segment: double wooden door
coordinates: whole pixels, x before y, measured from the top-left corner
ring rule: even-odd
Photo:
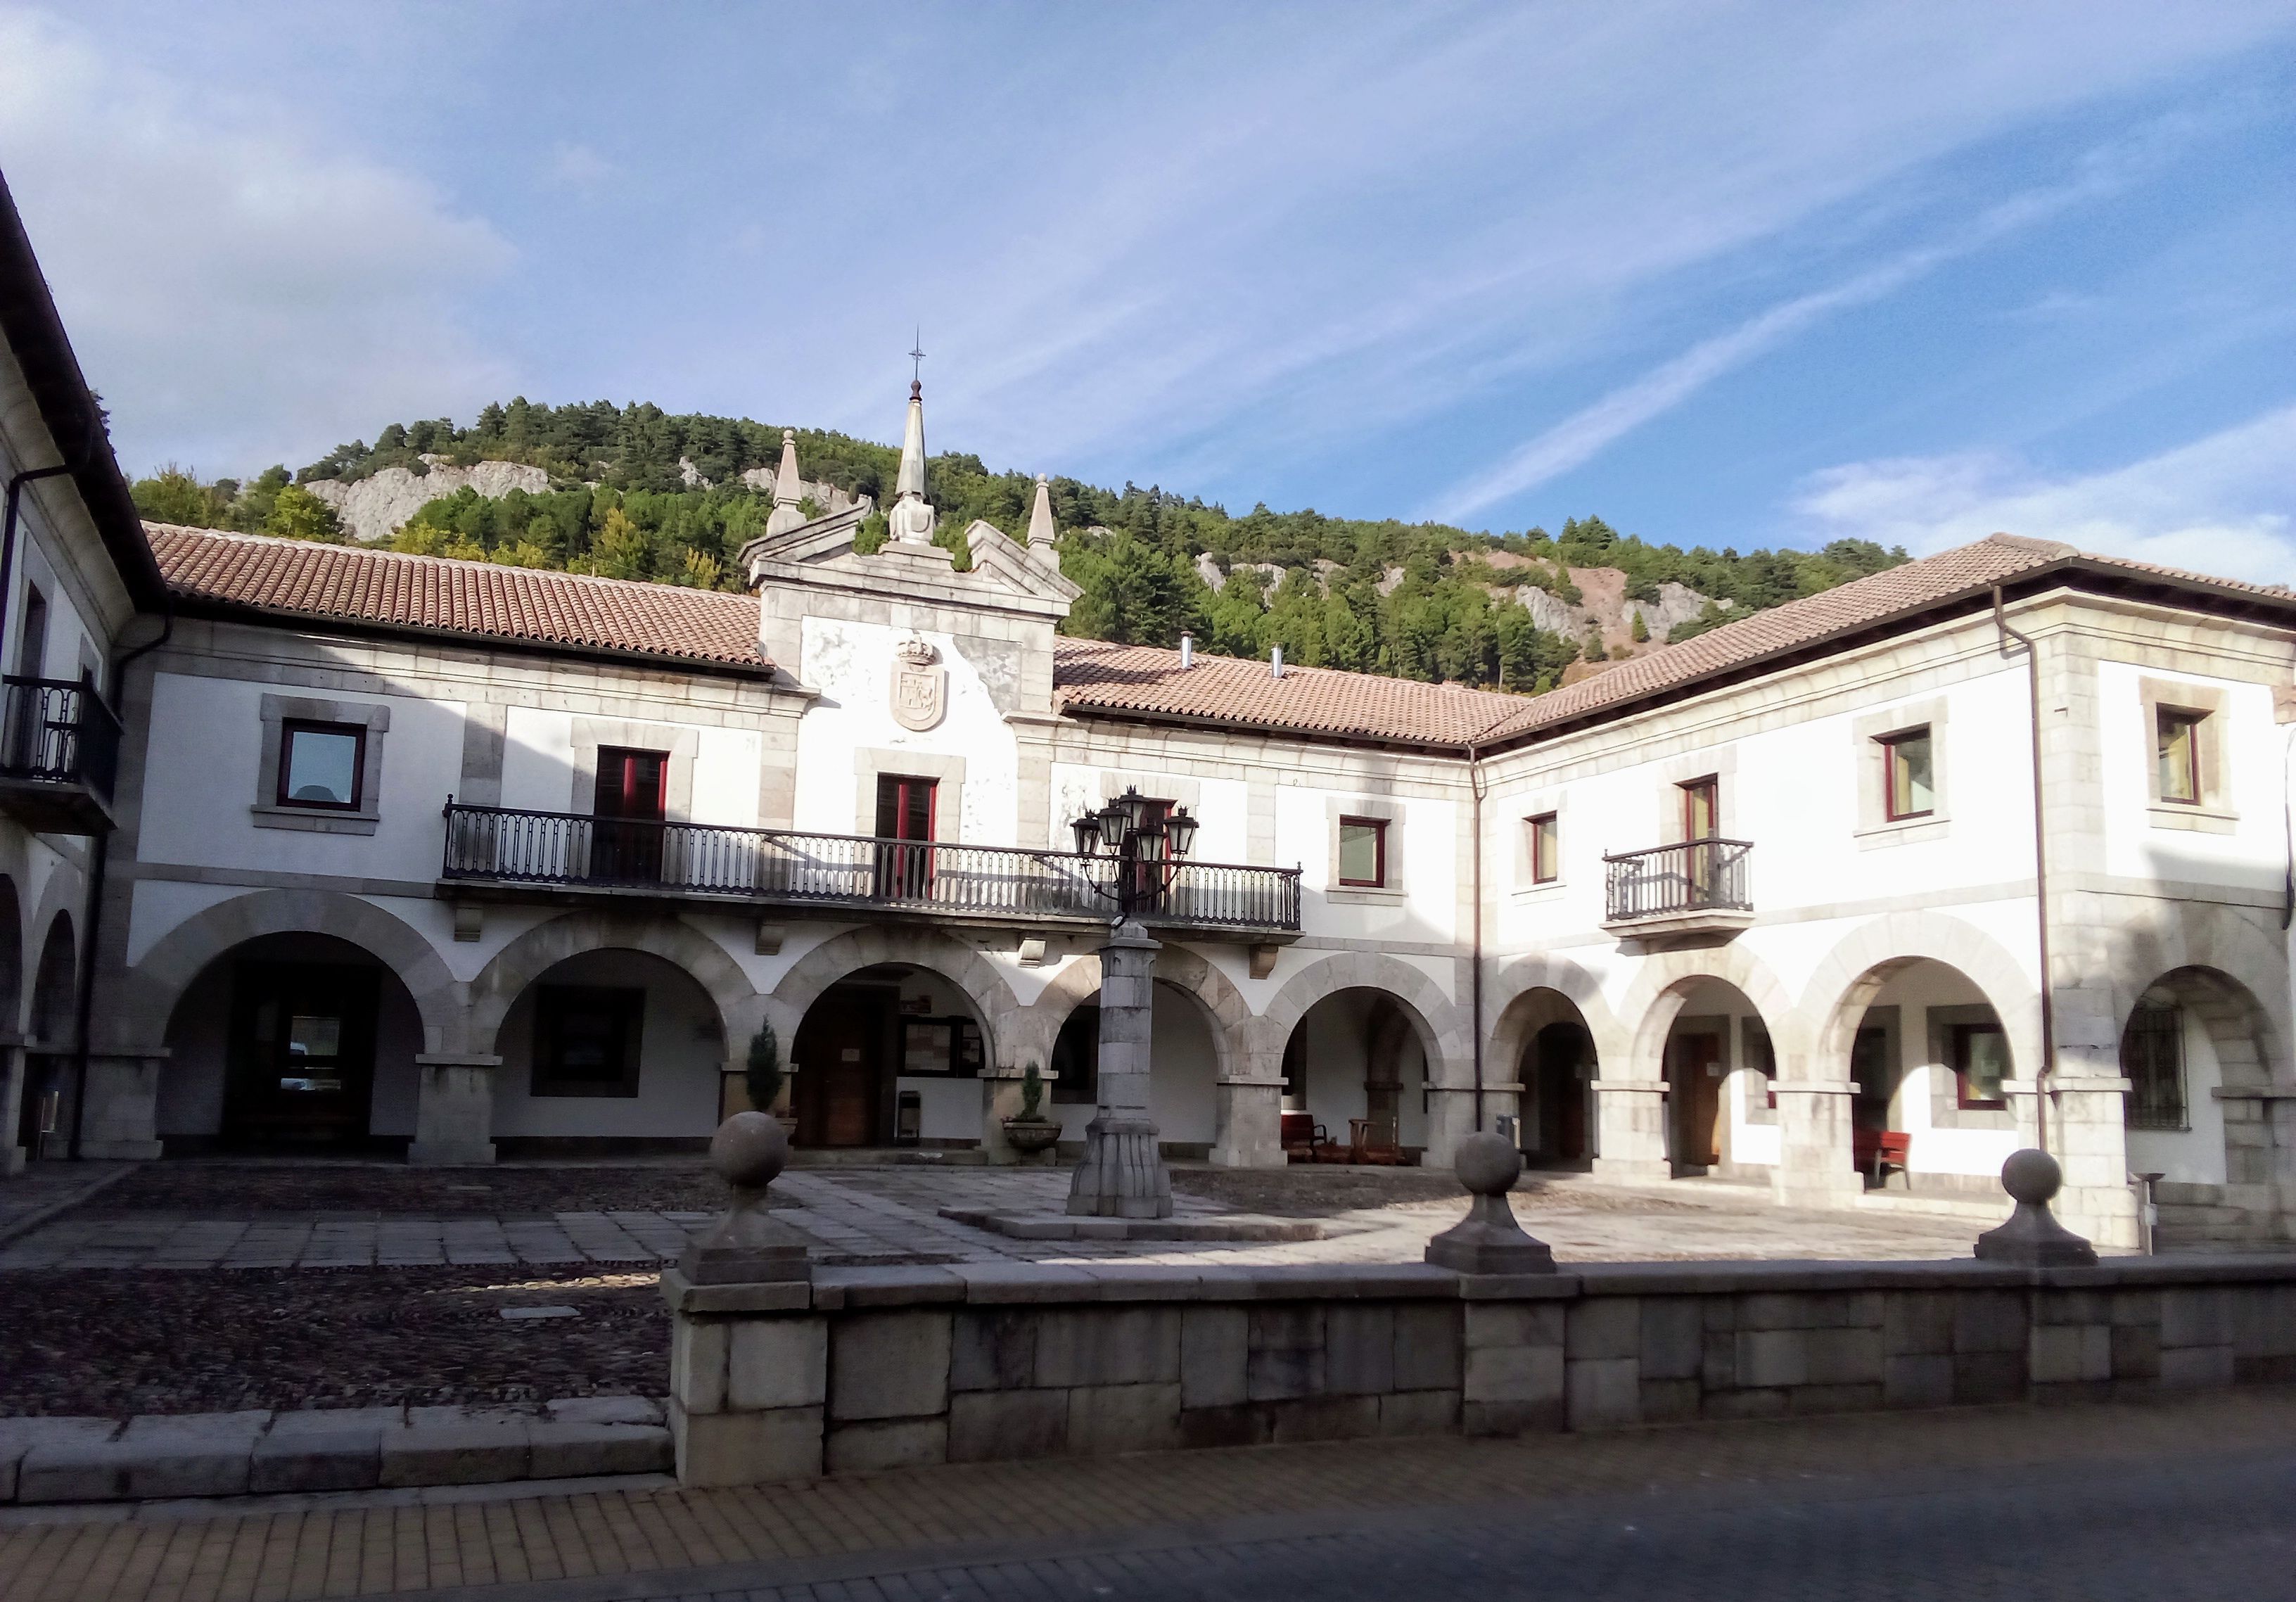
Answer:
[[[882,1089],[889,1018],[897,1015],[898,991],[858,987],[833,988],[809,1009],[799,1031],[792,1057],[798,1067],[793,1098],[798,1119],[797,1141],[810,1146],[861,1146],[874,1144],[880,1137]]]

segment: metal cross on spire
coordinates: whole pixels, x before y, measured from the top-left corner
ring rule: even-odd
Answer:
[[[913,383],[921,383],[921,364],[926,354],[922,349],[920,325],[913,337],[913,349],[909,353],[913,358]]]

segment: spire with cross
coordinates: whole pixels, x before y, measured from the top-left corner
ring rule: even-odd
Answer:
[[[921,395],[921,364],[926,353],[922,350],[921,325],[913,335],[913,349],[909,353],[913,359],[913,397]]]

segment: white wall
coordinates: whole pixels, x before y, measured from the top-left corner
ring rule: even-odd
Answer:
[[[695,1138],[706,1136],[718,1123],[722,1065],[727,1056],[713,1002],[696,982],[664,960],[632,951],[602,949],[574,957],[548,970],[512,1005],[497,1039],[503,1064],[496,1072],[494,1131],[497,1137]],[[536,1097],[531,1094],[536,994],[543,984],[643,988],[646,992],[642,1033],[638,1094],[635,1098],[603,1097]]]
[[[1873,999],[1873,1006],[1896,1006],[1899,1009],[1898,1040],[1900,1079],[1890,1102],[1889,1128],[1908,1133],[1908,1172],[1994,1178],[2021,1141],[2014,1129],[1955,1128],[1938,1125],[1933,1112],[1939,1093],[1950,1104],[1956,1095],[1951,1063],[1939,1061],[1928,1020],[1929,1008],[1993,1004],[1969,978],[1939,962],[1915,963],[1891,977]],[[2031,1074],[2030,1056],[2012,1038],[2013,1069],[2020,1078]]]

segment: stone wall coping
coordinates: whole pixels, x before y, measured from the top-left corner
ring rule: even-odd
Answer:
[[[1540,1275],[1464,1275],[1435,1265],[1406,1263],[1271,1265],[963,1263],[941,1266],[820,1268],[815,1271],[809,1306],[818,1311],[934,1305],[1168,1302],[1248,1302],[1317,1300],[1545,1300],[1614,1296],[1943,1289],[1959,1286],[2070,1288],[2296,1282],[2296,1253],[2112,1258],[2089,1268],[2030,1269],[1965,1259],[1876,1261],[1782,1261],[1586,1264]],[[802,1286],[690,1286],[671,1269],[663,1273],[664,1297],[686,1311],[727,1313],[805,1306],[787,1294]],[[745,1303],[741,1297],[765,1292],[772,1300]]]

